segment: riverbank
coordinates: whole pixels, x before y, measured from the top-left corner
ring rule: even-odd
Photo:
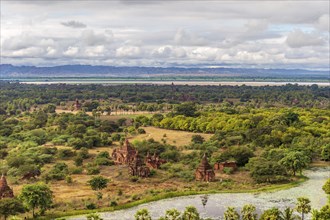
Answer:
[[[235,189],[229,190],[218,190],[196,191],[173,192],[169,192],[164,194],[153,196],[149,196],[143,199],[129,203],[116,206],[112,207],[108,207],[90,210],[74,210],[70,211],[62,212],[55,211],[51,213],[49,213],[45,216],[38,218],[41,219],[52,219],[71,216],[76,216],[83,215],[91,213],[100,212],[111,212],[120,210],[127,209],[140,205],[161,200],[186,196],[196,195],[213,194],[217,194],[222,193],[220,194],[239,193],[243,194],[246,193],[251,193],[274,192],[289,189],[300,185],[308,180],[308,177],[304,176],[300,176],[298,180],[289,183],[281,184],[275,184],[262,187],[258,189],[244,190]]]

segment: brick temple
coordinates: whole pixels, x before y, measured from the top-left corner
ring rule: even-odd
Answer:
[[[127,138],[125,141],[125,142],[122,147],[114,149],[112,156],[113,159],[116,164],[130,164],[134,159],[137,151],[135,150],[129,142]]]
[[[4,175],[2,175],[0,181],[0,199],[7,198],[12,198],[14,197],[13,190],[9,187],[6,179]]]
[[[210,182],[215,180],[215,174],[213,168],[209,163],[207,159],[207,158],[205,153],[200,164],[197,168],[195,172],[195,179],[198,181],[203,181]]]
[[[129,172],[132,176],[147,177],[150,175],[150,171],[149,167],[148,167],[144,164],[142,160],[138,154],[137,150],[134,156],[133,161],[130,162],[129,167]]]

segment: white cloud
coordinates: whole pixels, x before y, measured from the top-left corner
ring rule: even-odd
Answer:
[[[320,16],[316,24],[316,27],[321,30],[327,32],[329,32],[330,30],[330,19],[329,14],[325,14],[321,16]]]
[[[50,65],[77,63],[113,65],[173,65],[178,62],[183,65],[224,62],[230,64],[256,65],[261,64],[267,67],[271,65],[286,65],[290,67],[301,66],[305,59],[307,67],[329,67],[329,45],[325,43],[329,41],[329,1],[323,1],[178,1],[156,1],[123,3],[119,1],[22,1],[1,1],[1,56],[3,63],[9,62],[17,64],[21,63],[33,65],[52,64]]]
[[[139,47],[131,46],[125,46],[118,48],[116,51],[116,56],[119,57],[123,58],[127,57],[131,57],[133,58],[139,56],[141,53],[141,49]]]
[[[77,47],[69,47],[63,54],[67,56],[74,56],[78,54],[79,50],[79,48]]]
[[[289,34],[286,40],[286,42],[290,47],[295,48],[310,46],[321,46],[325,44],[325,40],[320,36],[315,33],[307,33],[297,29],[290,33]]]

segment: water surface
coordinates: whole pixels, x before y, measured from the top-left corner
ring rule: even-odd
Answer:
[[[239,210],[246,204],[252,204],[256,206],[259,213],[263,210],[274,207],[277,207],[283,210],[286,206],[295,207],[296,198],[303,196],[308,197],[311,201],[312,207],[318,209],[325,205],[328,198],[322,189],[322,187],[328,177],[330,179],[330,167],[326,168],[316,168],[311,170],[305,171],[305,175],[309,177],[309,180],[298,186],[289,189],[273,192],[247,193],[221,193],[208,195],[207,203],[203,207],[202,200],[203,195],[186,196],[161,200],[144,204],[128,209],[111,212],[100,213],[101,217],[105,220],[133,220],[136,211],[143,208],[147,208],[152,216],[153,219],[157,219],[164,214],[166,210],[173,208],[183,211],[186,206],[192,205],[197,208],[203,218],[222,219],[223,213],[228,206],[233,206]],[[71,217],[70,219],[79,220],[87,219],[82,216]],[[311,219],[308,215],[306,219]]]

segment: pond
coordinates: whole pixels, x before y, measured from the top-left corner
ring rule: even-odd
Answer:
[[[310,179],[299,186],[284,190],[272,192],[248,193],[222,193],[206,195],[199,195],[179,197],[161,200],[144,204],[128,209],[111,212],[99,213],[104,220],[132,220],[137,210],[144,208],[148,209],[153,219],[157,219],[164,214],[166,210],[173,208],[183,211],[186,206],[194,205],[200,213],[201,217],[205,218],[208,217],[214,219],[222,219],[223,213],[228,206],[234,206],[238,211],[246,204],[254,204],[258,209],[258,213],[268,208],[277,207],[283,210],[286,206],[294,207],[297,198],[302,196],[307,197],[311,200],[312,207],[318,209],[325,205],[328,198],[322,189],[322,187],[328,177],[330,179],[330,167],[325,168],[313,168],[315,169],[305,171],[304,174]],[[80,220],[87,219],[83,216],[76,216],[69,219],[76,220]],[[307,219],[311,217],[308,215]]]

